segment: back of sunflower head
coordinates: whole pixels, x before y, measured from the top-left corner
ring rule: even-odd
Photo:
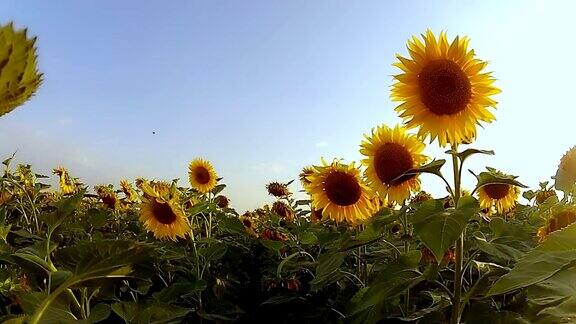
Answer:
[[[12,23],[0,26],[0,116],[8,113],[24,103],[35,93],[42,81],[42,74],[37,70],[36,38],[27,38],[27,29],[15,30]]]

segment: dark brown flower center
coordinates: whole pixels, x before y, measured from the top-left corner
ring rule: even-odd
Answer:
[[[163,224],[170,224],[174,223],[178,216],[176,214],[168,203],[162,202],[152,201],[152,212],[155,219],[159,222]]]
[[[511,186],[507,184],[489,184],[483,187],[483,188],[486,193],[490,198],[498,200],[503,198],[507,195],[509,191]]]
[[[361,195],[361,188],[357,180],[353,175],[340,171],[334,171],[327,176],[324,184],[326,193],[330,201],[340,206],[348,206],[357,202]]]
[[[433,113],[439,115],[453,115],[465,109],[471,98],[471,86],[468,77],[456,63],[450,60],[444,59],[439,59],[430,62],[423,68],[418,77],[419,90],[422,103]]]
[[[245,219],[242,221],[243,225],[247,228],[251,228],[252,226],[252,224],[251,220],[247,219]]]
[[[196,167],[194,171],[194,175],[197,182],[203,185],[209,183],[211,176],[210,178],[210,174],[206,168],[202,167]]]
[[[414,177],[416,175],[409,175],[403,176],[393,182],[393,180],[397,178],[409,170],[413,168],[413,159],[408,150],[402,145],[395,143],[384,143],[377,151],[374,158],[374,166],[377,176],[384,184],[391,185],[400,184]]]

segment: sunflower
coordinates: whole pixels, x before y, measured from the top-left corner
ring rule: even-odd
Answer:
[[[440,145],[464,143],[468,143],[476,137],[476,125],[482,122],[492,122],[495,118],[488,108],[496,108],[496,101],[490,98],[501,91],[493,85],[495,80],[490,73],[482,71],[488,63],[475,58],[474,50],[468,49],[469,38],[457,36],[449,45],[445,32],[441,32],[438,38],[428,29],[422,36],[423,42],[414,35],[407,45],[410,59],[397,55],[399,61],[393,64],[404,72],[395,76],[392,92],[392,100],[402,103],[395,109],[405,121],[408,128],[419,127],[418,135],[423,138],[430,136],[431,142],[437,137]]]
[[[272,182],[268,184],[267,183],[266,188],[269,194],[274,196],[277,197],[286,197],[291,195],[291,193],[288,188],[286,184],[281,183],[277,182]]]
[[[308,181],[308,176],[309,176],[315,173],[315,170],[313,166],[307,166],[303,168],[299,175],[299,179],[302,185],[302,187],[306,189],[307,186],[311,183],[309,179]]]
[[[245,229],[250,235],[257,236],[256,229],[256,218],[252,217],[250,212],[246,212],[246,213],[239,217],[239,219],[243,225]]]
[[[555,178],[555,188],[561,191],[570,192],[576,189],[576,146],[568,151],[561,159]]]
[[[12,23],[0,27],[0,116],[10,112],[27,101],[36,92],[42,81],[42,74],[38,72],[37,65],[36,38],[28,38],[26,29],[19,30],[15,30]]]
[[[363,181],[360,176],[360,170],[356,167],[354,163],[347,165],[336,160],[330,164],[326,164],[323,160],[323,165],[316,167],[317,172],[307,177],[311,182],[307,189],[312,198],[313,209],[314,208],[322,211],[323,218],[329,218],[337,222],[345,221],[352,224],[355,224],[371,217],[376,210],[371,200],[374,196],[369,188]]]
[[[367,167],[365,174],[370,186],[379,192],[380,196],[390,202],[394,202],[401,203],[410,196],[410,192],[420,191],[420,181],[417,175],[413,175],[401,176],[406,172],[411,169],[419,167],[427,161],[428,157],[421,153],[425,146],[415,135],[407,133],[406,129],[397,125],[392,129],[385,125],[372,129],[371,136],[365,136],[366,139],[362,142],[360,152],[367,157],[361,162]]]
[[[139,217],[149,231],[153,232],[154,236],[159,239],[163,239],[168,238],[175,241],[177,237],[185,237],[190,230],[190,225],[178,201],[178,195],[174,195],[164,186],[160,186],[155,183],[151,184],[144,180],[142,188],[146,188],[145,193],[145,199],[141,206]]]
[[[288,221],[290,221],[294,220],[295,216],[295,214],[293,210],[285,203],[281,201],[275,201],[272,206],[271,211],[278,215],[282,218]]]
[[[138,202],[138,196],[132,185],[129,181],[123,179],[123,180],[120,181],[120,187],[125,196],[127,201],[132,202]]]
[[[483,186],[478,189],[478,195],[481,209],[491,209],[494,205],[498,213],[503,214],[508,212],[515,206],[520,194],[520,189],[516,186],[504,183],[495,183],[489,184]]]
[[[194,159],[189,166],[189,180],[192,187],[202,193],[207,193],[214,189],[217,183],[217,175],[212,165],[208,161],[201,159]]]
[[[569,205],[556,208],[551,213],[544,226],[543,226],[538,230],[537,235],[539,241],[545,240],[547,236],[553,232],[560,230],[570,225],[576,221],[576,206],[571,206]]]
[[[94,188],[97,194],[105,205],[109,208],[112,209],[118,209],[119,205],[119,201],[117,196],[116,193],[111,185],[107,186],[99,185],[101,186],[95,186]]]
[[[70,194],[76,191],[76,184],[72,178],[70,176],[67,170],[63,167],[59,167],[55,169],[54,168],[53,173],[59,176],[59,183],[62,194]]]
[[[220,195],[215,198],[216,205],[220,208],[224,209],[229,207],[230,200],[225,196],[221,195]]]

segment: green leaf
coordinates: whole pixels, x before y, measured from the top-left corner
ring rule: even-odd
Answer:
[[[112,310],[127,323],[133,323],[137,324],[152,323],[156,324],[163,323],[182,323],[182,317],[186,316],[191,310],[186,308],[175,306],[168,304],[160,304],[160,303],[148,305],[142,305],[135,302],[121,302],[112,304]]]
[[[492,241],[489,242],[484,239],[479,237],[475,237],[475,243],[477,248],[481,251],[487,254],[501,259],[507,261],[516,261],[524,255],[524,253],[507,244],[503,244]]]
[[[159,303],[167,303],[172,304],[180,298],[184,298],[199,291],[206,289],[207,285],[206,281],[202,280],[193,281],[189,281],[185,279],[181,279],[158,292],[153,294],[154,299]]]
[[[510,272],[498,280],[492,287],[488,293],[488,296],[503,294],[541,282],[549,278],[562,269],[576,262],[576,230],[576,223],[571,225],[548,236],[547,239],[523,257]]]
[[[413,271],[418,267],[420,256],[420,251],[413,251],[401,255],[396,259],[387,264],[378,274],[373,284],[365,289],[361,289],[353,298],[350,308],[350,314],[353,315],[370,309],[404,292],[406,289],[414,286],[425,280],[417,271]]]
[[[215,186],[213,190],[212,189],[212,193],[214,196],[218,194],[224,189],[225,189],[226,185],[224,184],[220,184],[216,186]]]
[[[244,226],[240,220],[236,217],[231,217],[224,215],[222,215],[222,216],[218,218],[218,226],[219,230],[233,234],[242,234],[242,235],[246,233]]]
[[[495,169],[487,167],[490,172],[482,172],[477,176],[477,183],[476,187],[474,191],[484,186],[492,184],[507,184],[517,186],[522,188],[526,188],[526,186],[516,180],[518,178],[517,176],[507,175],[496,171]]]
[[[304,232],[299,235],[299,239],[301,243],[305,245],[309,245],[316,244],[318,240],[318,239],[314,233],[310,232]]]
[[[338,253],[331,253],[322,255],[317,259],[316,277],[310,282],[312,291],[316,291],[321,289],[327,285],[336,281],[341,278],[340,267],[344,261],[345,257],[345,253]]]
[[[83,198],[86,190],[80,190],[80,191],[71,196],[62,198],[62,199],[55,203],[56,211],[52,213],[46,213],[41,215],[39,218],[53,230],[57,227],[68,217],[76,210]]]
[[[478,202],[474,197],[466,196],[460,199],[457,208],[452,210],[445,210],[444,205],[442,200],[432,200],[422,203],[418,209],[414,212],[413,217],[414,231],[428,248],[432,251],[438,263],[440,263],[446,251],[453,246],[456,241],[465,228],[469,219],[479,210],[479,206]]]
[[[391,181],[390,184],[394,184],[396,182],[403,182],[406,177],[422,173],[428,173],[437,175],[442,177],[441,169],[446,162],[446,160],[442,159],[438,159],[418,168],[411,169],[407,171],[401,175]]]
[[[483,150],[471,148],[465,150],[461,152],[458,152],[451,150],[446,151],[445,153],[457,156],[461,162],[461,164],[465,160],[470,156],[476,154],[494,155],[495,154],[493,150]]]

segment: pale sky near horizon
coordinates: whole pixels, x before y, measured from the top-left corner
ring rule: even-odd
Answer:
[[[51,169],[61,164],[87,184],[116,183],[122,178],[180,179],[186,185],[187,165],[196,156],[210,160],[228,187],[226,192],[239,212],[270,202],[264,186],[267,182],[294,180],[303,166],[339,156],[349,161],[360,160],[359,143],[372,127],[385,123],[391,126],[400,122],[389,97],[396,53],[406,54],[405,43],[408,38],[429,28],[436,32],[446,30],[450,39],[457,35],[468,35],[478,58],[489,61],[502,93],[494,98],[499,101],[495,123],[484,125],[473,147],[496,150],[496,156],[475,156],[465,167],[480,173],[486,165],[520,176],[519,180],[532,188],[555,174],[560,157],[576,143],[574,132],[576,113],[573,101],[576,62],[573,58],[576,2],[570,1],[312,1],[302,0],[280,1],[111,1],[39,1],[3,0],[0,4],[0,22],[28,28],[30,35],[38,36],[39,65],[46,78],[34,99],[0,119],[0,159],[17,151],[17,161],[32,164],[37,171],[48,175]],[[445,195],[440,181],[426,176],[422,188],[437,195]],[[435,142],[425,149],[428,156],[447,158]],[[466,172],[465,187],[472,187],[475,179]],[[450,175],[448,166],[443,173]]]

